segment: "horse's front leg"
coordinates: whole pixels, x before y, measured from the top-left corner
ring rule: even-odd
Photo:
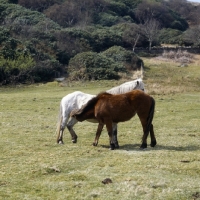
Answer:
[[[77,139],[78,137],[73,129],[73,126],[78,122],[75,118],[71,117],[68,122],[67,125],[67,127],[71,135],[72,141],[74,143],[78,142],[77,141]]]
[[[113,137],[115,148],[119,148],[119,146],[117,136],[117,123],[113,123],[112,125],[113,129]]]
[[[93,146],[97,146],[99,139],[100,136],[104,125],[103,123],[99,123],[98,126],[96,133],[96,135],[95,139],[93,143]]]
[[[113,150],[115,149],[114,138],[113,130],[113,126],[112,121],[108,121],[107,123],[106,121],[106,127],[108,132],[110,143],[110,149]]]

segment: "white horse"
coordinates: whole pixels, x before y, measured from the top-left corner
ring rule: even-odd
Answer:
[[[67,127],[70,133],[72,138],[72,142],[75,143],[77,142],[77,136],[74,130],[73,131],[73,126],[78,122],[75,118],[71,117],[70,116],[71,111],[74,110],[79,109],[91,99],[97,95],[95,95],[87,94],[79,91],[75,91],[75,92],[69,94],[62,98],[60,105],[59,119],[58,123],[57,132],[57,143],[62,144],[63,144],[63,134],[65,127]],[[105,91],[111,94],[122,94],[130,91],[135,89],[139,89],[144,91],[144,84],[141,78],[140,78],[133,81],[126,82],[109,90]],[[119,147],[117,139],[117,124],[113,124],[113,129],[114,135],[115,147]],[[94,120],[88,120],[89,122],[98,123],[98,121]]]

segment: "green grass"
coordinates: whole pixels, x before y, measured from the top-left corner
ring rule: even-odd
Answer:
[[[11,200],[19,199],[36,200],[96,199],[104,200],[117,199],[121,200],[144,199],[176,200],[196,199],[200,198],[200,127],[199,121],[200,105],[200,92],[198,87],[197,89],[199,69],[194,66],[196,73],[192,72],[190,67],[183,68],[192,74],[190,80],[184,79],[183,85],[179,91],[176,86],[179,78],[177,73],[180,69],[176,67],[172,70],[163,67],[162,72],[159,66],[151,66],[145,61],[148,68],[145,72],[145,83],[148,91],[156,99],[156,108],[154,120],[154,127],[158,145],[154,148],[149,147],[143,151],[138,149],[141,143],[142,129],[138,117],[124,123],[119,123],[119,139],[120,149],[112,151],[108,150],[108,135],[104,128],[97,147],[92,146],[97,125],[87,122],[78,123],[74,128],[78,135],[78,143],[73,144],[67,129],[64,135],[64,145],[57,145],[55,132],[60,101],[63,96],[76,90],[94,94],[112,87],[120,83],[116,81],[101,81],[90,83],[73,83],[68,86],[61,87],[56,83],[51,83],[24,87],[6,88],[0,88],[0,161],[0,199]],[[102,181],[106,178],[110,178],[112,183],[104,185]],[[172,76],[175,72],[178,76]],[[170,78],[172,82],[166,82]],[[193,86],[189,81],[193,80]]]

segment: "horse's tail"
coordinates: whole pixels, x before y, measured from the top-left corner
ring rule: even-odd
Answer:
[[[56,131],[57,135],[57,142],[58,142],[60,134],[61,128],[61,124],[63,119],[62,112],[62,106],[60,102],[60,108],[58,118],[57,127]]]
[[[146,135],[148,136],[148,134],[150,130],[151,125],[153,120],[155,108],[155,101],[151,96],[152,101],[149,113],[147,120],[147,121]]]

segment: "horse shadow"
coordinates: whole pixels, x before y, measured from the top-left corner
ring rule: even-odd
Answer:
[[[116,150],[127,151],[147,151],[156,150],[154,151],[162,150],[179,151],[196,151],[200,150],[200,146],[199,145],[195,145],[179,146],[163,145],[157,145],[154,147],[150,147],[150,145],[146,146],[148,147],[144,149],[140,149],[140,145],[142,144],[123,144],[125,145],[120,145],[119,149]],[[101,145],[101,147],[105,148],[109,148],[111,146],[105,145]]]

